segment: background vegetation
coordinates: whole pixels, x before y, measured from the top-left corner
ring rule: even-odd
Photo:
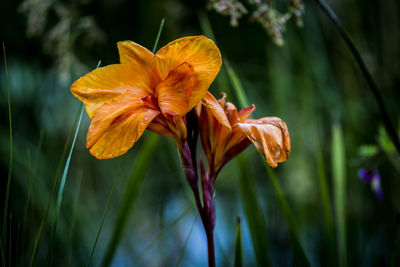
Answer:
[[[217,266],[228,266],[241,257],[245,266],[271,264],[275,266],[307,265],[318,266],[396,266],[400,257],[399,221],[400,197],[400,163],[398,155],[382,127],[378,107],[358,66],[336,29],[314,1],[306,1],[302,27],[297,27],[294,20],[289,20],[283,33],[284,46],[279,46],[261,24],[252,22],[252,13],[256,8],[252,1],[242,3],[248,12],[239,18],[237,27],[230,26],[231,18],[218,13],[216,8],[207,9],[207,1],[156,0],[152,1],[27,0],[0,2],[0,35],[6,49],[10,104],[8,100],[7,72],[2,59],[0,70],[0,159],[2,208],[6,215],[1,228],[2,265],[26,265],[79,266],[87,264],[101,223],[104,210],[108,209],[91,263],[96,266],[109,261],[115,266],[205,266],[207,261],[205,236],[179,162],[178,154],[171,139],[153,137],[149,132],[124,156],[110,160],[96,160],[85,148],[85,138],[89,123],[87,115],[83,115],[67,174],[63,174],[79,116],[80,104],[68,90],[75,79],[96,67],[100,59],[102,66],[119,62],[116,41],[132,40],[150,49],[154,44],[161,19],[166,18],[158,47],[182,36],[202,34],[215,39],[225,60],[223,68],[211,90],[215,95],[225,90],[230,101],[240,106],[248,103],[256,105],[255,117],[278,116],[286,121],[291,135],[292,150],[289,160],[273,171],[267,170],[255,148],[251,147],[225,167],[217,180],[215,197],[217,211],[216,244]],[[384,98],[385,105],[394,124],[398,128],[400,109],[400,1],[339,0],[329,1],[358,47]],[[379,200],[371,186],[357,177],[359,167],[380,172],[383,198]],[[236,217],[241,215],[242,247],[235,243]],[[10,173],[10,147],[9,106],[12,120],[12,164]],[[274,7],[282,13],[288,10],[287,1],[279,0]],[[63,176],[65,180],[63,195],[58,194]],[[241,98],[241,87],[248,99]],[[110,193],[115,182],[115,190],[110,200]],[[7,183],[9,173],[11,178],[8,192]]]

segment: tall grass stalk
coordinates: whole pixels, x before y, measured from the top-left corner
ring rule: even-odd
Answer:
[[[378,106],[383,124],[392,141],[396,148],[398,154],[400,154],[400,143],[399,136],[395,127],[390,118],[389,114],[387,110],[382,96],[374,79],[368,69],[359,51],[356,47],[350,36],[340,20],[339,19],[334,12],[326,2],[322,0],[316,0],[318,4],[323,11],[333,23],[337,28],[340,34],[344,40],[350,51],[354,57],[361,71],[364,76],[375,99],[378,105]]]
[[[55,192],[58,181],[61,174],[62,167],[65,160],[70,142],[79,118],[79,110],[76,115],[74,125],[71,129],[66,140],[60,160],[58,164],[56,172],[51,189],[44,214],[41,220],[38,232],[36,237],[34,241],[32,253],[30,261],[29,266],[34,266],[36,260],[38,249],[48,218],[53,196]]]
[[[139,152],[134,164],[132,173],[126,186],[125,190],[114,226],[111,238],[109,242],[102,262],[102,266],[109,266],[112,260],[124,232],[134,204],[141,188],[151,162],[151,160],[154,151],[157,146],[159,140],[159,136],[151,132],[145,140]]]
[[[289,235],[291,239],[293,247],[294,255],[294,262],[296,266],[310,266],[310,264],[305,253],[300,241],[298,227],[294,216],[290,208],[289,204],[287,200],[284,196],[277,179],[275,174],[273,170],[266,163],[266,168],[269,175],[270,179],[278,200],[279,205],[288,228]]]
[[[243,265],[243,259],[242,242],[241,223],[241,219],[239,215],[237,218],[237,220],[235,234],[234,254],[234,267],[242,267]]]
[[[336,221],[337,232],[338,248],[338,261],[340,266],[347,266],[346,235],[346,225],[345,221],[346,215],[346,188],[345,165],[345,149],[342,130],[339,122],[335,121],[334,120],[332,128],[332,145],[331,149],[332,153],[332,166],[334,186],[334,197]]]
[[[253,175],[251,173],[248,167],[249,165],[247,158],[243,154],[238,156],[238,161],[240,169],[240,176],[239,180],[243,204],[245,213],[248,223],[252,240],[253,247],[258,265],[259,266],[271,266],[268,249],[268,244],[267,229],[265,221],[263,215],[262,210],[257,201]]]
[[[5,45],[3,41],[3,52],[5,69],[6,81],[7,90],[8,110],[9,127],[10,149],[9,164],[7,181],[6,190],[5,202],[4,206],[3,221],[3,225],[2,242],[7,243],[6,231],[7,227],[8,209],[9,196],[10,192],[12,172],[13,154],[12,125],[11,103],[10,94],[10,87],[8,73],[6,54]],[[4,246],[4,249],[6,249],[6,246]],[[6,251],[3,252],[6,253]]]
[[[241,81],[231,65],[227,59],[224,60],[224,61],[227,72],[234,89],[235,92],[239,102],[240,106],[243,107],[249,106],[249,102],[247,99],[247,97]]]
[[[113,195],[114,190],[118,181],[120,174],[120,170],[122,161],[122,157],[119,161],[116,174],[111,191],[108,197],[107,201],[103,214],[96,236],[90,255],[86,266],[89,266],[91,262],[98,240],[100,236],[105,219],[108,212],[109,206],[110,203]]]
[[[74,200],[72,214],[71,216],[70,229],[68,236],[68,249],[67,256],[68,254],[67,262],[68,267],[70,264],[72,252],[72,245],[74,232],[75,230],[76,222],[78,215],[78,206],[81,189],[81,188],[83,173],[81,169],[79,169],[77,174],[77,178],[76,187],[74,190],[75,199]]]
[[[193,221],[192,225],[186,239],[183,247],[182,250],[181,256],[180,256],[178,261],[176,267],[179,267],[181,263],[184,258],[188,244],[192,235],[193,230],[196,224],[198,218],[197,215]]]
[[[82,118],[84,109],[84,105],[82,104],[81,103],[80,112],[78,123],[76,127],[75,132],[69,153],[66,161],[61,180],[57,197],[57,200],[55,214],[55,219],[50,238],[50,245],[51,251],[53,247],[54,237],[56,234],[57,226],[60,215],[61,207],[66,180],[69,169],[71,159],[74,147],[76,142],[77,136],[79,131]],[[50,265],[51,263],[52,253],[50,253],[49,257],[50,261],[49,259]]]
[[[12,213],[10,213],[10,217],[9,232],[9,244],[8,251],[9,255],[8,260],[8,266],[11,267],[12,257]]]

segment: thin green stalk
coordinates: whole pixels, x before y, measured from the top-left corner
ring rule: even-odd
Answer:
[[[69,169],[71,159],[76,140],[79,131],[82,118],[84,109],[84,107],[83,103],[81,103],[79,117],[74,136],[70,149],[64,168],[64,169],[61,180],[57,197],[55,219],[50,236],[50,247],[49,245],[50,251],[48,261],[49,265],[51,265],[52,259],[52,252],[54,248],[53,244],[56,233],[58,221],[60,216],[61,206],[66,179]],[[100,64],[101,64],[101,60],[100,60],[97,65],[96,69],[99,68]]]
[[[322,207],[324,215],[325,226],[326,232],[330,240],[328,241],[333,242],[334,240],[333,236],[334,228],[333,230],[332,212],[330,204],[330,200],[328,188],[327,183],[326,173],[324,164],[323,159],[322,153],[320,149],[318,149],[317,156],[317,162],[318,176],[320,192],[321,197]]]
[[[12,138],[12,121],[11,108],[10,91],[10,87],[8,73],[6,54],[4,41],[3,43],[3,51],[5,68],[6,80],[7,89],[8,109],[9,126],[10,148],[10,152],[9,165],[7,182],[4,208],[3,221],[3,228],[2,239],[5,244],[6,242],[6,232],[7,226],[8,210],[8,206],[10,190],[12,173],[13,150],[12,143],[13,143]]]
[[[81,169],[78,170],[77,179],[77,185],[75,190],[74,191],[75,198],[74,201],[72,213],[72,217],[71,224],[68,241],[68,257],[67,266],[70,266],[70,263],[72,251],[72,244],[75,227],[76,224],[78,207],[79,199],[81,188],[83,173]]]
[[[270,179],[278,200],[279,205],[288,228],[289,235],[291,239],[293,245],[294,257],[294,263],[298,266],[311,266],[308,260],[300,241],[298,227],[294,216],[291,210],[287,200],[284,195],[279,184],[275,174],[273,170],[266,164],[266,168],[269,175]]]
[[[267,229],[265,221],[263,215],[262,210],[257,201],[253,175],[250,172],[249,167],[248,169],[249,164],[247,160],[243,154],[238,156],[238,161],[240,169],[240,176],[239,180],[241,192],[243,206],[248,223],[250,231],[253,247],[255,254],[258,266],[271,266],[268,249],[268,244]]]
[[[243,265],[243,260],[242,243],[241,224],[241,219],[239,215],[237,218],[237,219],[235,235],[235,242],[234,249],[235,247],[234,254],[234,267],[242,267]]]
[[[114,227],[113,232],[103,259],[102,266],[109,266],[120,242],[129,218],[132,211],[132,207],[136,200],[146,176],[154,151],[157,146],[159,140],[159,136],[153,133],[151,133],[145,140],[138,154],[138,156],[134,164],[132,173],[126,186]]]
[[[23,222],[22,226],[21,237],[21,242],[20,246],[23,248],[25,244],[26,236],[26,232],[28,224],[27,221],[29,210],[31,199],[33,198],[32,193],[33,195],[33,184],[39,160],[39,155],[43,140],[44,136],[44,132],[42,130],[39,138],[39,142],[36,151],[33,166],[31,165],[30,154],[29,149],[28,152],[28,164],[29,180],[28,193],[27,200],[25,206],[23,218],[22,222]],[[20,260],[23,264],[25,262],[25,258],[27,254],[28,253],[23,253]]]
[[[240,104],[242,108],[243,107],[249,106],[249,102],[246,95],[242,84],[238,76],[231,65],[228,60],[225,59],[224,61],[227,72],[234,89]]]
[[[99,228],[96,235],[95,241],[92,248],[88,261],[86,266],[88,267],[90,264],[96,247],[105,219],[108,212],[109,206],[110,203],[113,195],[114,190],[118,181],[120,174],[120,169],[122,161],[122,158],[121,158],[118,165],[117,169],[116,176],[114,179],[113,185],[110,193],[108,197],[105,209],[103,213],[103,214]]]
[[[50,209],[52,202],[52,198],[55,192],[58,180],[61,174],[62,165],[64,162],[67,152],[68,147],[73,134],[73,130],[74,130],[79,118],[79,110],[75,118],[74,126],[70,131],[64,146],[63,150],[56,172],[51,189],[44,214],[40,223],[39,230],[34,242],[33,249],[30,261],[29,266],[33,266],[36,260],[36,258],[40,241],[42,237],[47,221]]]
[[[334,12],[326,2],[322,0],[316,0],[318,4],[323,11],[329,18],[337,28],[339,32],[355,59],[361,71],[365,78],[374,97],[378,105],[383,124],[391,139],[396,148],[397,151],[400,155],[400,142],[398,134],[394,125],[391,120],[388,112],[385,106],[383,98],[381,94],[375,81],[369,71],[360,53],[356,47],[350,36],[341,22]]]
[[[5,267],[5,261],[3,249],[2,242],[0,242],[0,246],[1,256],[2,262],[2,266]]]
[[[81,104],[80,111],[79,119],[76,128],[74,136],[68,156],[66,161],[59,188],[57,199],[55,215],[55,220],[52,231],[50,239],[50,248],[54,248],[53,243],[54,236],[56,233],[57,226],[60,215],[61,205],[63,197],[64,188],[65,188],[66,179],[69,169],[71,159],[73,151],[79,130],[83,114],[84,108],[83,104]],[[49,263],[51,264],[52,253],[50,253],[49,258],[50,258]]]
[[[183,246],[181,255],[177,263],[176,267],[179,267],[181,263],[184,258],[186,250],[192,234],[194,228],[196,224],[197,220],[199,217],[197,216],[196,215],[190,230],[185,241],[184,246]]]
[[[10,215],[9,235],[9,245],[8,249],[9,255],[8,263],[9,267],[11,267],[12,257],[12,212]]]
[[[346,214],[346,188],[345,165],[345,149],[342,131],[341,127],[339,122],[334,122],[332,128],[332,166],[334,186],[334,199],[336,215],[337,234],[338,244],[338,261],[340,266],[346,266],[347,264],[346,234],[346,226],[345,222]]]
[[[157,48],[160,37],[164,26],[165,20],[165,19],[164,17],[161,21],[159,29],[157,35],[156,40],[154,44],[152,52],[153,52],[153,54],[155,53]]]

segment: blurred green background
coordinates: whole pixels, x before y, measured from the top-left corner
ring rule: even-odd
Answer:
[[[229,17],[207,7],[207,1],[160,0],[146,1],[36,0],[14,1],[0,1],[0,36],[6,50],[12,114],[13,160],[6,233],[2,235],[3,264],[27,266],[31,261],[33,248],[50,198],[50,207],[35,261],[36,266],[81,266],[87,264],[119,165],[119,177],[91,264],[98,267],[110,249],[109,244],[115,228],[119,228],[118,212],[129,215],[112,259],[112,266],[205,266],[207,262],[206,238],[188,186],[183,176],[177,151],[172,140],[162,137],[153,144],[145,144],[150,134],[146,133],[125,156],[109,160],[96,160],[85,148],[86,134],[90,120],[85,112],[71,159],[56,230],[51,234],[57,217],[56,203],[61,171],[65,165],[64,146],[69,152],[72,133],[80,105],[68,89],[74,80],[96,67],[100,59],[102,66],[119,62],[116,42],[130,39],[152,50],[162,17],[166,20],[158,48],[182,36],[205,34],[216,41],[224,59],[229,62],[243,86],[248,102],[256,105],[255,117],[278,116],[287,123],[291,138],[292,150],[289,159],[274,171],[294,222],[288,226],[269,173],[254,147],[249,147],[241,158],[246,164],[245,170],[237,158],[229,163],[217,178],[215,199],[217,211],[216,242],[217,266],[231,266],[234,261],[236,216],[242,217],[243,266],[263,266],[257,246],[266,253],[273,266],[301,265],[296,257],[297,241],[312,266],[336,266],[343,256],[348,266],[391,266],[400,255],[400,246],[396,248],[396,213],[400,211],[400,160],[382,127],[377,105],[353,57],[333,25],[313,1],[306,1],[302,27],[298,27],[293,19],[289,20],[283,33],[284,46],[276,45],[263,27],[250,18],[256,7],[251,2],[241,1],[248,12],[239,19],[236,27],[231,26]],[[400,2],[395,0],[339,0],[329,2],[348,30],[378,85],[393,122],[398,128],[400,109]],[[2,55],[0,71],[0,149],[2,211],[6,194],[10,151],[6,72]],[[228,100],[240,106],[237,92],[225,65],[210,89],[216,96],[223,91],[228,92]],[[360,167],[380,171],[384,198],[378,199],[369,185],[361,181],[356,174]],[[133,200],[120,212],[128,188],[132,188]],[[288,1],[278,0],[275,7],[282,13],[287,12]],[[342,186],[335,182],[335,167],[345,181]],[[345,246],[341,252],[338,240],[344,231]],[[340,201],[343,201],[344,229],[340,221]],[[268,246],[253,238],[264,238]],[[252,223],[256,211],[258,224]],[[157,146],[147,154],[152,145]],[[52,194],[54,180],[56,188]]]

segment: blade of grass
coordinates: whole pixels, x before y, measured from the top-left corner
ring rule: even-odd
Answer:
[[[165,23],[165,19],[164,17],[161,21],[159,29],[157,35],[153,48],[152,53],[154,54],[157,48],[160,37]]]
[[[245,214],[248,222],[252,239],[253,247],[258,265],[261,266],[269,266],[271,265],[269,257],[267,231],[266,224],[260,207],[255,196],[256,194],[253,178],[248,167],[248,161],[244,154],[238,155],[238,161],[240,169],[240,177],[239,179]],[[224,60],[227,71],[229,77],[240,104],[243,107],[248,106],[248,101],[241,82],[232,67],[227,60]]]
[[[5,261],[3,249],[2,242],[0,242],[0,246],[1,256],[2,261],[0,262],[2,262],[2,266],[5,267]]]
[[[198,217],[199,216],[195,216],[195,220],[194,218],[193,223],[189,232],[185,241],[184,246],[183,246],[181,255],[177,263],[176,267],[179,267],[181,263],[184,258],[187,247],[191,237],[192,233],[197,221]]]
[[[234,267],[242,267],[243,265],[243,260],[242,243],[241,224],[241,219],[239,215],[237,218],[237,221],[235,235],[235,242],[234,249],[235,247],[234,254]]]
[[[72,253],[72,244],[75,227],[77,218],[77,213],[80,193],[83,174],[82,170],[79,169],[77,175],[77,182],[76,188],[74,191],[75,196],[72,213],[71,218],[72,216],[70,231],[68,235],[68,249],[67,256],[68,254],[67,262],[67,266],[70,266],[70,262]]]
[[[111,239],[108,244],[108,247],[102,262],[102,266],[108,266],[111,262],[120,241],[131,211],[131,209],[136,199],[148,170],[153,152],[156,147],[160,137],[152,133],[151,133],[145,140],[138,157],[135,162],[128,184],[125,190],[121,205],[117,216],[116,223],[114,227]],[[166,20],[163,18],[160,25],[152,52],[154,54],[156,49]]]
[[[63,150],[56,172],[51,189],[45,212],[40,223],[39,230],[34,242],[33,247],[32,253],[30,261],[29,266],[33,266],[35,263],[37,255],[38,249],[47,221],[49,214],[50,209],[52,202],[52,196],[54,195],[59,178],[61,175],[61,171],[66,155],[67,155],[68,147],[79,118],[79,110],[76,115],[74,125],[71,129],[69,133],[63,149]]]
[[[10,213],[10,217],[9,232],[9,245],[8,250],[9,254],[8,261],[8,266],[11,267],[12,257],[12,213]]]
[[[30,154],[28,149],[28,164],[29,180],[28,193],[27,200],[26,202],[24,211],[21,237],[21,242],[20,247],[24,248],[26,237],[26,232],[28,224],[27,221],[29,210],[31,199],[33,198],[32,193],[33,195],[33,184],[39,160],[39,155],[41,148],[44,136],[44,132],[42,131],[41,131],[38,144],[35,155],[33,166],[31,165]],[[27,255],[27,253],[23,253],[21,257],[21,262],[25,264],[25,258]]]
[[[95,241],[92,248],[88,261],[86,266],[88,267],[90,264],[96,247],[105,219],[108,212],[109,206],[110,203],[112,198],[115,187],[118,181],[120,175],[120,171],[122,160],[122,158],[121,158],[118,165],[116,175],[114,179],[113,185],[110,193],[108,197],[107,201],[103,214],[99,228],[96,235]]]
[[[334,199],[336,215],[337,236],[338,242],[338,257],[340,266],[347,266],[346,239],[346,226],[345,222],[346,210],[346,189],[345,166],[345,152],[343,136],[341,127],[338,121],[334,121],[332,127],[332,166],[334,186]]]
[[[122,199],[114,227],[113,232],[103,259],[102,266],[109,266],[119,244],[131,213],[132,209],[147,173],[150,163],[159,140],[159,136],[151,133],[145,140],[139,152],[134,164],[132,174],[131,174]]]
[[[322,0],[316,0],[318,4],[323,11],[333,23],[337,28],[339,32],[355,59],[361,71],[364,76],[375,99],[378,105],[383,124],[392,141],[395,146],[398,153],[400,154],[400,140],[396,128],[392,122],[390,118],[389,114],[387,110],[382,96],[374,79],[368,69],[360,53],[356,47],[350,36],[341,22],[334,12],[326,2]]]
[[[249,165],[247,160],[243,154],[238,156],[238,161],[240,169],[240,175],[239,180],[241,192],[242,200],[246,217],[248,222],[252,239],[253,247],[258,265],[259,266],[271,266],[269,257],[268,248],[267,230],[265,221],[263,215],[262,210],[259,205],[256,198],[256,194],[254,182],[254,179],[248,167]]]
[[[49,248],[50,250],[48,260],[48,264],[51,265],[54,246],[53,247],[54,241],[54,237],[56,233],[58,221],[60,216],[61,206],[66,179],[69,169],[71,159],[76,140],[79,131],[82,118],[84,109],[84,105],[85,104],[81,103],[80,108],[80,113],[74,136],[69,152],[64,168],[58,193],[57,198],[55,214],[55,219],[50,236],[50,244]],[[100,64],[101,64],[101,60],[100,60],[97,65],[96,69],[99,68]]]
[[[210,38],[217,44],[217,43],[211,24],[207,15],[204,11],[200,11],[198,14],[199,20],[200,25],[203,33]],[[230,90],[229,83],[226,72],[227,71],[223,68],[222,67],[216,79],[216,83],[220,93],[224,92],[228,94],[229,95],[231,94]]]
[[[232,84],[237,97],[240,105],[241,107],[245,107],[249,106],[249,103],[242,84],[238,76],[231,65],[227,59],[224,60],[224,61],[227,72],[229,77]]]
[[[330,204],[330,198],[327,183],[326,172],[322,154],[321,150],[319,147],[317,154],[317,162],[318,176],[320,193],[324,218],[325,229],[329,242],[330,245],[334,244],[334,230],[332,216],[332,210]]]
[[[51,252],[54,247],[54,236],[56,233],[58,221],[60,216],[61,206],[66,180],[67,175],[69,170],[70,163],[74,147],[76,142],[77,136],[79,131],[82,118],[84,109],[84,105],[82,104],[81,103],[80,112],[78,123],[76,127],[75,132],[71,146],[68,155],[63,172],[60,185],[59,188],[57,199],[55,214],[55,219],[52,230],[50,238],[50,250]],[[49,263],[51,266],[52,258],[52,254],[54,253],[50,253],[49,258]]]
[[[294,262],[296,266],[310,266],[310,264],[305,253],[300,241],[296,220],[290,208],[289,204],[282,191],[275,174],[273,170],[266,164],[266,168],[269,175],[270,179],[278,200],[279,205],[288,228],[289,235],[292,242],[294,254]]]
[[[8,175],[6,188],[6,192],[4,208],[3,219],[3,225],[2,242],[7,243],[6,231],[7,227],[8,209],[8,205],[10,192],[11,182],[12,172],[13,150],[12,143],[13,145],[12,135],[13,137],[12,130],[12,119],[11,108],[10,91],[10,87],[8,73],[6,54],[5,45],[3,41],[3,52],[5,68],[6,80],[7,91],[8,109],[9,128],[10,144],[10,155],[9,162]],[[6,253],[6,251],[3,252]]]

